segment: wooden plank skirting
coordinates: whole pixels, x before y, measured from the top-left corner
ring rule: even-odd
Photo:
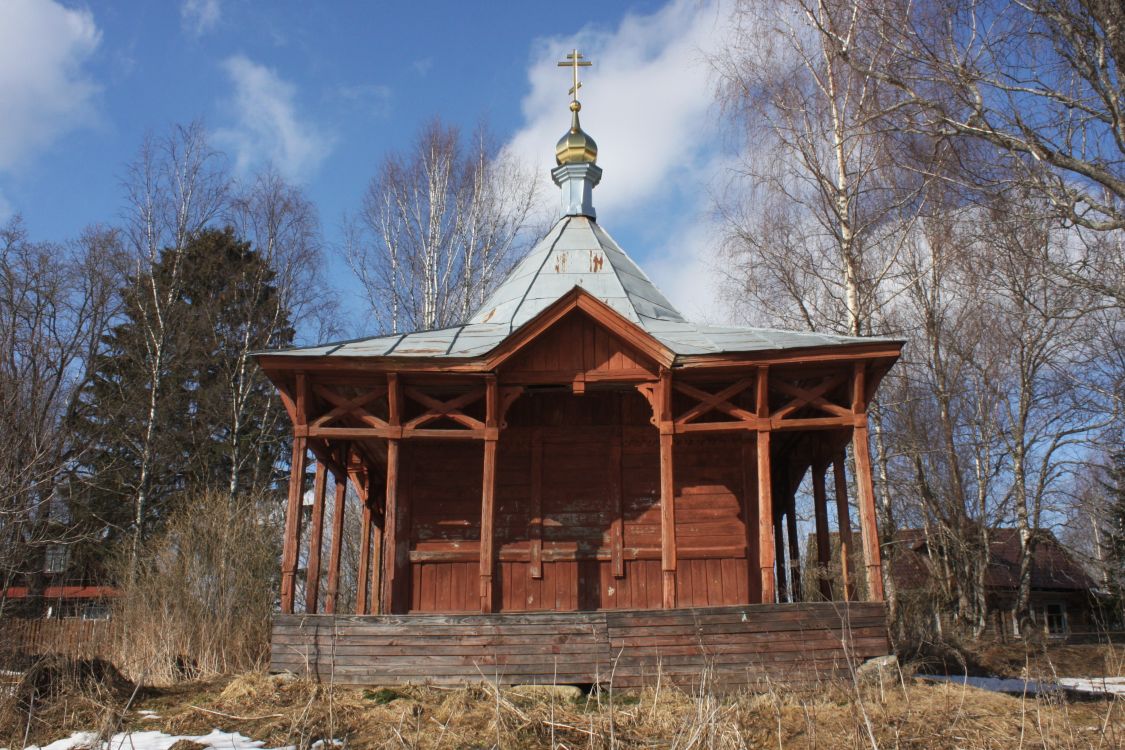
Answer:
[[[488,680],[503,684],[599,684],[615,687],[637,687],[663,680],[688,687],[763,688],[771,684],[805,684],[843,677],[865,660],[889,652],[884,604],[824,602],[687,609],[508,614],[353,616],[315,615],[275,615],[271,648],[271,671],[306,675],[325,682],[372,685],[413,683],[458,684]]]

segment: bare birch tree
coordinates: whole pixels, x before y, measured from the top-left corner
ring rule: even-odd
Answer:
[[[64,512],[62,476],[70,463],[80,459],[85,446],[76,442],[68,431],[69,416],[75,411],[101,337],[117,306],[117,279],[112,272],[118,250],[116,233],[96,228],[87,230],[78,241],[67,246],[33,243],[17,217],[0,229],[0,463],[0,615],[6,607],[8,587],[21,576],[35,593],[41,583],[44,550],[48,545],[73,543],[80,530],[70,526]]]
[[[431,329],[455,324],[467,319],[523,252],[537,183],[525,169],[508,157],[498,157],[482,127],[466,145],[457,129],[435,120],[421,130],[408,153],[390,155],[382,162],[364,197],[360,214],[349,230],[348,262],[363,286],[373,318],[380,331],[392,332]]]
[[[1097,231],[1125,230],[1125,84],[1120,67],[1125,63],[1125,6],[1116,0],[845,0],[850,14],[862,23],[842,31],[821,24],[822,33],[862,75],[879,80],[893,96],[903,127],[935,137],[964,141],[977,151],[978,158],[963,161],[958,178],[993,189],[1015,185],[1041,199],[1054,215],[1070,225]],[[1123,302],[1125,293],[1121,243],[1092,240],[1053,264],[1066,278]]]
[[[735,187],[719,207],[728,225],[728,295],[741,313],[749,310],[770,322],[855,335],[887,332],[882,313],[901,270],[897,261],[925,185],[919,173],[897,168],[896,144],[886,131],[886,113],[877,79],[857,74],[829,38],[817,33],[822,26],[846,36],[857,21],[828,0],[794,0],[779,4],[747,0],[737,5],[735,41],[714,61],[721,78],[719,95],[727,113],[745,133],[744,157]],[[880,404],[874,403],[872,413],[884,541],[889,541],[894,529],[893,496],[888,471],[889,452],[883,432]],[[893,610],[895,601],[894,581],[888,576],[884,586]]]
[[[250,313],[232,343],[236,344],[220,362],[226,398],[229,476],[227,491],[229,500],[245,490],[261,497],[275,476],[274,457],[279,447],[268,448],[257,441],[274,439],[278,432],[270,426],[286,422],[287,416],[271,393],[273,389],[250,356],[253,351],[290,342],[295,327],[309,327],[320,335],[330,328],[335,314],[335,295],[329,292],[320,273],[323,267],[318,216],[313,205],[298,188],[287,183],[276,170],[269,166],[233,193],[228,216],[238,235],[252,244],[264,262],[252,266],[253,277],[244,280],[244,294],[247,298],[268,299],[269,310]],[[212,328],[231,325],[230,311],[214,309]],[[244,427],[252,421],[258,427],[247,436]],[[245,475],[250,477],[250,487],[239,485]]]
[[[158,406],[163,395],[164,380],[168,365],[169,342],[176,329],[176,321],[169,316],[180,294],[181,260],[191,239],[221,214],[226,202],[229,185],[220,155],[209,146],[203,125],[197,122],[186,126],[175,126],[171,134],[163,138],[147,137],[135,162],[129,166],[124,184],[126,192],[125,237],[132,255],[132,275],[138,287],[141,317],[138,321],[143,332],[145,369],[148,374],[144,397],[148,403],[141,441],[136,447],[138,469],[132,494],[131,559],[137,559],[144,536],[154,458],[153,446],[158,430]],[[159,276],[153,273],[164,256],[170,260],[170,273]],[[135,398],[136,394],[122,394],[122,398]]]

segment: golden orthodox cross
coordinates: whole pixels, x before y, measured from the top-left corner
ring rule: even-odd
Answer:
[[[579,67],[588,67],[592,65],[591,61],[585,59],[583,55],[576,49],[566,55],[566,60],[556,63],[560,67],[571,67],[573,71],[573,85],[569,92],[572,96],[572,101],[577,102],[578,96],[578,91],[582,85],[579,80]]]

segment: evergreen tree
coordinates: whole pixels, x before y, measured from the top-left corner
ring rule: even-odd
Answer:
[[[1119,607],[1125,604],[1125,449],[1120,449],[1111,455],[1102,485],[1105,491],[1107,532],[1104,546],[1107,580],[1117,601]]]
[[[140,536],[147,537],[159,529],[167,516],[194,494],[206,491],[240,492],[266,489],[276,484],[276,467],[287,450],[287,433],[269,382],[248,357],[252,351],[291,344],[294,332],[275,284],[275,273],[258,252],[228,229],[202,231],[179,254],[167,249],[153,268],[131,278],[123,291],[124,306],[120,321],[106,335],[91,381],[84,391],[75,429],[89,449],[74,473],[70,503],[75,522],[102,530],[102,544],[75,551],[86,566],[98,566],[113,543],[138,531],[132,503],[142,479],[140,470],[142,435],[148,416],[151,383],[160,383],[155,403],[159,431],[150,445],[154,458],[146,487],[148,500],[141,518]],[[160,310],[171,333],[163,342],[160,377],[153,378],[153,346],[140,322],[153,312],[145,307],[153,296],[146,285],[175,290],[173,304]]]

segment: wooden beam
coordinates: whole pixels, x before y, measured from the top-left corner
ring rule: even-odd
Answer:
[[[657,389],[659,411],[658,418],[660,461],[662,602],[663,608],[671,609],[676,607],[676,579],[677,559],[675,525],[675,493],[673,459],[672,383],[670,370],[664,369],[661,374]]]
[[[758,562],[761,585],[761,603],[773,604],[777,595],[774,569],[775,563],[775,549],[771,472],[771,434],[768,427],[758,429],[756,444],[757,457],[758,499]],[[757,372],[756,401],[756,416],[767,425],[769,417],[768,384],[768,367],[759,367]]]
[[[865,418],[861,424],[857,423],[853,433],[853,448],[861,531],[870,601],[882,601],[884,597],[880,551],[876,518],[874,492],[867,423]],[[858,361],[855,365],[853,380],[853,410],[857,415],[866,413],[865,364]]]
[[[531,487],[529,533],[529,573],[532,578],[539,579],[543,578],[542,557],[542,532],[543,528],[542,517],[542,505],[543,437],[541,429],[537,427],[532,430],[531,447]]]
[[[400,451],[400,440],[391,438],[387,440],[386,473],[384,487],[385,497],[382,539],[382,570],[380,578],[380,599],[379,610],[381,614],[395,614],[397,582],[401,517],[399,485]],[[388,399],[388,421],[392,429],[401,427],[402,411],[402,390],[397,373],[387,373]]]
[[[293,614],[297,571],[299,555],[302,502],[307,455],[306,438],[296,437],[293,441],[293,446],[283,545],[281,589],[281,614]]]
[[[812,471],[812,478],[815,518],[817,554],[817,575],[819,583],[819,590],[822,596],[826,600],[832,600],[832,591],[831,582],[828,577],[828,570],[831,557],[831,552],[828,522],[827,503],[825,481],[826,466],[823,461],[819,460],[813,462]]]
[[[480,530],[480,595],[481,611],[485,613],[495,612],[494,591],[494,567],[495,563],[494,542],[496,463],[499,411],[499,398],[497,381],[495,375],[488,375],[486,379],[485,393],[486,409],[485,426],[492,429],[493,437],[485,439],[483,455],[481,521]]]
[[[786,517],[788,536],[788,560],[791,601],[796,602],[803,600],[803,590],[801,582],[801,562],[796,517],[796,493],[799,483],[795,480],[788,480],[786,484]]]
[[[749,434],[744,434],[741,439],[741,467],[742,471],[741,506],[744,528],[746,548],[747,588],[746,603],[750,604],[761,600],[760,591],[761,582],[758,570],[758,535],[756,531],[758,520],[758,513],[756,465],[756,443]]]
[[[325,499],[327,480],[327,468],[323,462],[317,461],[316,466],[313,505],[310,522],[309,546],[306,585],[306,614],[316,614],[318,610],[321,551],[323,539],[323,526]]]
[[[395,594],[398,583],[398,547],[400,532],[401,514],[399,488],[400,440],[387,440],[387,465],[385,485],[385,498],[382,549],[383,567],[381,579],[381,591],[380,614],[394,614],[397,603]]]
[[[369,499],[363,498],[362,503],[359,564],[357,575],[356,604],[356,615],[365,615],[370,613],[369,598],[369,580],[371,573],[371,547],[372,525],[372,511]]]
[[[844,601],[849,601],[855,598],[852,588],[849,558],[852,547],[852,537],[845,463],[845,455],[842,450],[833,461],[834,482],[837,511],[837,522],[840,541],[840,551],[841,581]]]
[[[700,401],[675,420],[679,424],[687,424],[698,417],[716,409],[739,419],[753,421],[756,416],[752,413],[737,407],[730,403],[730,399],[752,386],[754,382],[752,378],[744,378],[714,394],[709,393],[686,383],[676,383],[674,388]]]
[[[370,498],[372,513],[371,544],[371,572],[367,587],[368,593],[367,598],[370,614],[383,614],[381,597],[383,569],[383,549],[385,518],[385,514],[377,512],[378,508],[375,504],[377,497],[385,496],[384,487],[379,487],[377,492],[371,492],[369,487],[365,492]],[[369,484],[373,475],[370,468],[366,475]]]
[[[347,483],[346,477],[335,477],[334,512],[332,524],[326,598],[324,610],[325,614],[335,614],[338,592],[342,545],[346,507]]]
[[[783,510],[779,505],[773,521],[773,541],[775,557],[775,572],[777,583],[777,595],[779,603],[785,603],[789,601],[789,590],[787,572],[785,548],[784,515]],[[777,493],[781,497],[777,497],[784,505],[784,497],[782,493]]]
[[[623,489],[623,437],[620,420],[622,411],[619,407],[618,412],[619,416],[618,427],[611,438],[609,456],[609,485],[607,489],[609,507],[613,515],[610,529],[611,571],[614,578],[622,578],[626,575],[623,556],[624,544],[623,528],[624,524]]]

